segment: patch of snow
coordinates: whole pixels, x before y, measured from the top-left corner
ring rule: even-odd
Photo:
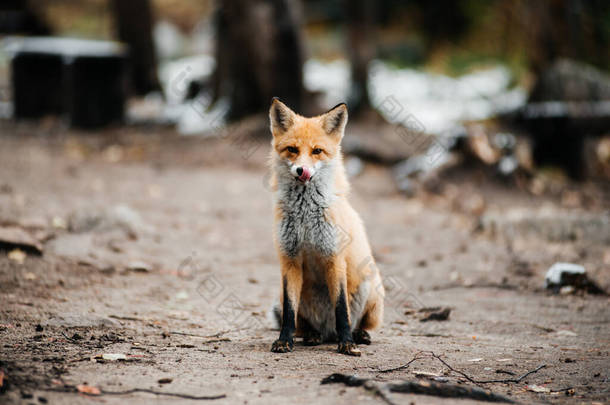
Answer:
[[[513,110],[525,104],[526,92],[519,88],[509,89],[511,78],[509,70],[501,66],[475,72],[455,78],[443,75],[425,72],[410,68],[400,69],[394,68],[379,60],[371,62],[369,73],[369,93],[373,104],[389,122],[406,124],[414,118],[421,123],[427,133],[440,135],[450,130],[463,121],[489,118],[499,113]],[[350,85],[350,69],[348,61],[340,60],[327,63],[313,59],[306,62],[304,68],[304,83],[307,90],[324,92],[323,102],[328,108],[347,99]]]

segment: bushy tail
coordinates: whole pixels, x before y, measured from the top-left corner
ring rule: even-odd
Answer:
[[[281,326],[281,310],[279,301],[276,301],[270,309],[268,313],[268,317],[270,321],[271,321],[273,326],[271,327],[275,330],[280,330]]]

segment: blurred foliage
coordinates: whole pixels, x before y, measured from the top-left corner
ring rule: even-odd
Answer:
[[[77,2],[69,0],[35,0],[30,4],[35,7],[37,12],[44,18],[51,27],[53,32],[58,35],[65,36],[73,36],[97,39],[111,39],[113,36],[112,16],[109,1],[105,0],[81,0]]]
[[[192,31],[199,22],[209,17],[214,9],[214,0],[152,0],[154,10],[157,17],[165,19],[178,26],[183,32],[188,33]]]
[[[465,0],[461,1],[441,0],[436,1],[420,0],[378,0],[374,16],[379,57],[399,67],[407,66],[424,68],[451,75],[460,75],[484,66],[500,63],[507,65],[514,73],[518,81],[528,81],[530,70],[537,72],[556,57],[568,57],[584,61],[604,69],[610,69],[610,2],[598,0],[542,0],[534,2],[523,0]],[[316,57],[331,56],[335,58],[345,53],[342,42],[334,40],[338,27],[343,26],[345,15],[341,12],[340,1],[305,0],[305,12],[309,28],[313,26],[315,45],[310,48]],[[330,45],[324,43],[323,26],[333,39]]]
[[[109,0],[33,0],[32,4],[51,26],[55,34],[63,36],[73,36],[102,39],[114,39],[114,24],[112,20],[112,12]],[[198,22],[210,15],[214,6],[214,0],[151,0],[156,18],[170,21],[184,32],[191,32]]]
[[[376,25],[377,56],[397,66],[413,66],[453,75],[459,75],[490,64],[503,63],[513,71],[519,81],[527,80],[527,71],[537,71],[549,60],[559,56],[566,56],[585,61],[606,70],[610,68],[610,1],[602,0],[542,0],[534,2],[523,0],[464,0],[460,1],[442,0],[380,0],[375,2],[375,15],[371,16]],[[108,0],[33,0],[33,4],[46,19],[58,35],[71,35],[93,38],[112,39],[115,33]],[[340,0],[304,0],[300,2],[304,14],[309,56],[325,59],[338,59],[346,56],[345,11]],[[156,18],[168,20],[185,33],[191,32],[199,22],[210,16],[215,6],[215,0],[151,0]]]

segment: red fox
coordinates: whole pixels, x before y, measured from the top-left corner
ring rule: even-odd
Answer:
[[[382,321],[384,292],[380,274],[375,265],[362,221],[348,201],[349,185],[342,160],[341,143],[348,117],[347,106],[343,102],[322,115],[309,118],[298,115],[274,97],[270,109],[270,125],[272,136],[271,167],[275,225],[274,240],[280,258],[282,286],[276,315],[281,325],[280,337],[271,346],[271,352],[282,353],[293,351],[295,336],[302,337],[304,345],[315,345],[327,341],[338,341],[338,352],[349,355],[361,356],[357,344],[371,344],[371,338],[367,331],[377,328]]]

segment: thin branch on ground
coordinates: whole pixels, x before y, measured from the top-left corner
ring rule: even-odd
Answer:
[[[223,331],[213,335],[200,335],[191,333],[174,331],[170,331],[169,334],[179,335],[206,339],[211,338],[200,343],[207,344],[222,342],[228,342],[232,339],[225,337],[219,337],[228,331]]]
[[[493,402],[514,403],[514,401],[508,398],[483,389],[430,381],[412,380],[407,380],[396,383],[381,384],[369,379],[356,377],[352,375],[348,375],[336,373],[324,378],[320,384],[340,383],[352,387],[363,387],[381,398],[389,405],[395,405],[386,394],[386,392],[418,394],[448,398],[463,398],[484,401]]]
[[[532,370],[516,378],[501,379],[483,380],[476,380],[469,376],[465,373],[461,371],[454,368],[445,361],[439,356],[431,352],[431,356],[435,358],[446,366],[450,370],[456,373],[461,375],[465,378],[472,383],[477,384],[500,383],[519,383],[528,376],[537,372],[542,368],[546,367],[546,364],[543,364]]]
[[[117,320],[136,321],[143,322],[147,321],[147,320],[135,317],[125,316],[113,315],[109,315],[109,318],[117,319]]]
[[[534,369],[530,371],[529,371],[522,375],[517,378],[510,379],[488,380],[480,380],[476,382],[480,384],[493,383],[518,383],[520,382],[527,377],[532,374],[535,373],[541,369],[547,367],[545,366],[547,365],[543,364]]]
[[[394,368],[379,370],[376,372],[383,373],[388,373],[396,371],[400,371],[409,368],[410,365],[417,360],[427,357],[428,356],[420,356],[420,355],[425,352],[419,351],[421,352],[416,353],[414,357],[405,364]]]
[[[160,396],[167,396],[193,400],[213,400],[226,398],[226,394],[222,394],[209,396],[200,396],[171,392],[165,392],[144,388],[135,388],[122,391],[109,391],[100,389],[100,394],[99,395],[80,392],[75,386],[69,385],[65,385],[62,387],[32,387],[32,389],[39,389],[44,391],[53,392],[74,393],[78,393],[93,397],[107,395],[127,395],[139,392],[152,394]]]
[[[517,285],[500,283],[486,282],[479,282],[481,283],[467,284],[462,284],[452,283],[433,287],[430,291],[440,291],[460,288],[467,289],[490,288],[500,289],[505,290],[518,290],[519,286]]]
[[[472,378],[465,373],[459,370],[454,369],[453,367],[446,362],[439,356],[432,352],[429,352],[431,356],[439,361],[447,367],[451,371],[461,375],[462,376],[472,383],[477,384],[477,382]]]
[[[403,365],[397,367],[376,371],[379,373],[387,373],[404,370],[410,367],[412,363],[418,360],[431,357],[439,361],[452,372],[460,375],[470,382],[477,385],[481,384],[498,383],[519,383],[524,379],[530,375],[533,374],[546,367],[546,364],[543,364],[534,369],[529,371],[518,377],[514,378],[501,379],[477,380],[471,377],[463,371],[456,369],[445,361],[441,356],[437,355],[433,352],[424,352],[422,351],[415,354],[413,358]],[[511,373],[502,370],[503,373]]]
[[[181,398],[185,399],[196,400],[214,400],[219,399],[226,398],[226,394],[222,394],[211,396],[196,396],[187,394],[168,392],[155,391],[155,390],[143,388],[134,388],[129,390],[121,391],[114,391],[100,390],[103,395],[126,395],[139,392],[148,393],[161,396],[168,396]]]

